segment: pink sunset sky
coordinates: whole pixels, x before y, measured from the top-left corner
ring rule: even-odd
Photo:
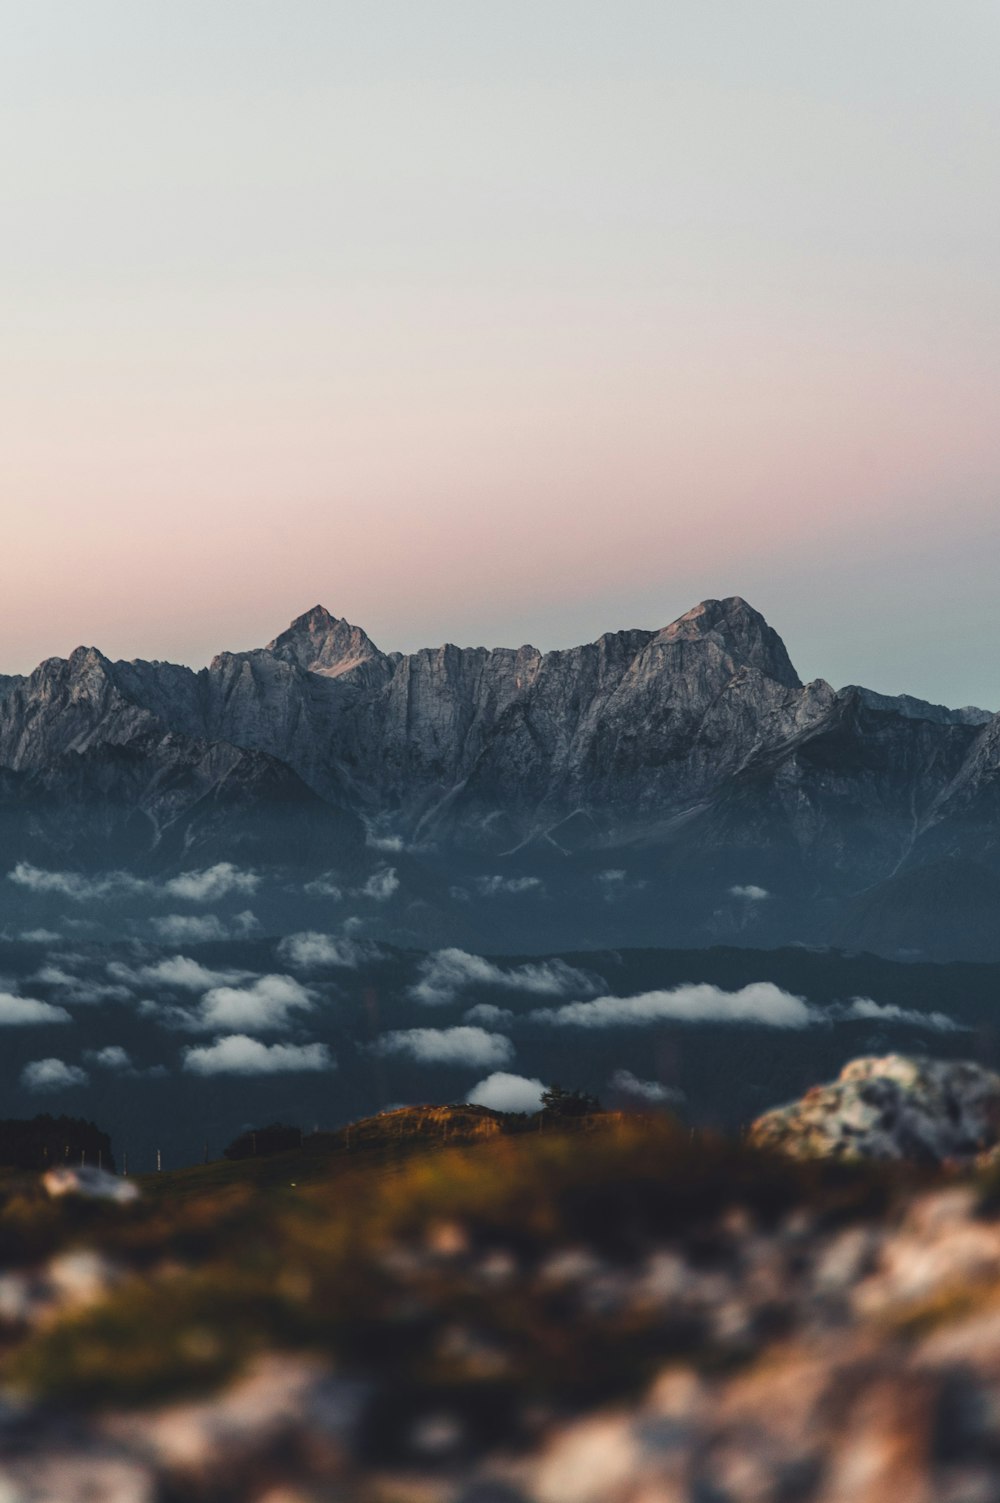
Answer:
[[[993,0],[742,1],[414,0],[211,0],[19,0],[8,8],[0,70],[5,222],[0,251],[4,297],[0,672],[21,672],[84,641],[113,654],[205,662],[216,650],[259,645],[317,601],[361,624],[386,649],[454,642],[565,645],[623,626],[661,626],[705,596],[741,593],[769,617],[804,676],[999,708],[1000,387],[1000,11]]]

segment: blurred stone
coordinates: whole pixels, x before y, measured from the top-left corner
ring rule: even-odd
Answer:
[[[155,1477],[148,1468],[130,1459],[109,1455],[67,1451],[62,1454],[39,1455],[22,1459],[0,1459],[0,1503],[156,1503],[160,1495]]]
[[[104,1432],[169,1473],[193,1479],[202,1487],[225,1478],[229,1487],[235,1474],[251,1473],[267,1458],[276,1454],[308,1456],[324,1475],[334,1475],[342,1469],[367,1393],[362,1384],[334,1378],[324,1363],[306,1357],[271,1354],[259,1360],[251,1371],[220,1395],[137,1415],[112,1414],[104,1422]]]
[[[56,1197],[70,1194],[122,1203],[132,1202],[139,1198],[140,1192],[134,1181],[117,1177],[95,1167],[87,1166],[74,1167],[61,1166],[49,1170],[42,1176],[42,1182],[49,1196]]]
[[[811,1089],[798,1101],[764,1114],[751,1127],[749,1139],[753,1145],[803,1157],[838,1157],[858,1159],[911,1159],[921,1163],[972,1162],[1000,1139],[1000,1076],[974,1063],[891,1055],[856,1059],[845,1066],[836,1082]]]
[[[44,1272],[54,1300],[62,1306],[82,1306],[101,1298],[120,1281],[122,1274],[119,1268],[98,1252],[86,1249],[81,1249],[52,1258]]]

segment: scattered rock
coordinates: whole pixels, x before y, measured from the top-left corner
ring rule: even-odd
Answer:
[[[96,1167],[82,1166],[75,1168],[61,1166],[48,1170],[43,1177],[43,1184],[50,1197],[59,1197],[69,1194],[124,1203],[133,1202],[139,1198],[140,1192],[134,1181],[117,1177]]]
[[[1000,1134],[1000,1076],[972,1062],[893,1056],[860,1058],[847,1064],[835,1082],[809,1090],[801,1100],[758,1117],[750,1132],[750,1143],[800,1157],[839,1157],[851,1159],[908,1159],[922,1164],[970,1163],[997,1145]]]
[[[0,1322],[16,1326],[32,1326],[70,1309],[80,1309],[100,1299],[125,1277],[122,1268],[94,1250],[78,1249],[55,1257],[46,1264],[26,1270],[10,1270],[0,1274]],[[6,1502],[0,1493],[0,1503]]]
[[[275,1457],[284,1457],[284,1464],[305,1475],[338,1476],[345,1462],[345,1439],[356,1427],[366,1392],[362,1384],[334,1378],[323,1361],[274,1354],[261,1358],[251,1371],[220,1395],[195,1402],[176,1404],[140,1415],[110,1414],[102,1425],[104,1435],[171,1477],[212,1496],[225,1485],[227,1498],[241,1476],[247,1479],[241,1498],[254,1496],[250,1489],[262,1466]]]

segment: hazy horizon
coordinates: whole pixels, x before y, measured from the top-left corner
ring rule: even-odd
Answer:
[[[947,9],[931,0],[875,0],[863,7],[727,0],[508,3],[504,7],[304,0],[280,9],[261,0],[12,4],[0,71],[8,230],[0,246],[5,302],[1,672],[23,672],[84,642],[115,656],[204,663],[218,650],[260,645],[318,600],[392,651],[445,642],[567,646],[628,625],[662,626],[704,598],[743,594],[781,634],[800,674],[954,704],[998,705],[1000,390],[1000,196],[996,191],[1000,10],[982,0]]]

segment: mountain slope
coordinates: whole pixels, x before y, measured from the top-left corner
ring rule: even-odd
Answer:
[[[69,860],[130,859],[176,864],[194,849],[253,852],[258,864],[377,873],[380,850],[396,854],[406,891],[386,879],[378,900],[417,903],[433,889],[435,903],[465,903],[463,925],[482,895],[499,898],[483,918],[495,943],[570,944],[593,927],[606,942],[707,942],[738,927],[745,943],[872,934],[871,907],[851,930],[862,894],[905,872],[942,861],[1000,872],[1000,717],[815,682],[803,686],[779,636],[744,599],[707,600],[661,630],[624,630],[564,651],[443,647],[403,655],[383,653],[363,630],[314,606],[264,648],[221,654],[200,671],[160,662],[112,662],[90,647],[0,684],[0,824],[7,858],[50,848]],[[505,900],[530,890],[550,903],[530,915]],[[782,899],[752,912],[739,893],[752,887]],[[935,884],[911,883],[898,890],[915,901]],[[892,933],[909,931],[893,902]]]

